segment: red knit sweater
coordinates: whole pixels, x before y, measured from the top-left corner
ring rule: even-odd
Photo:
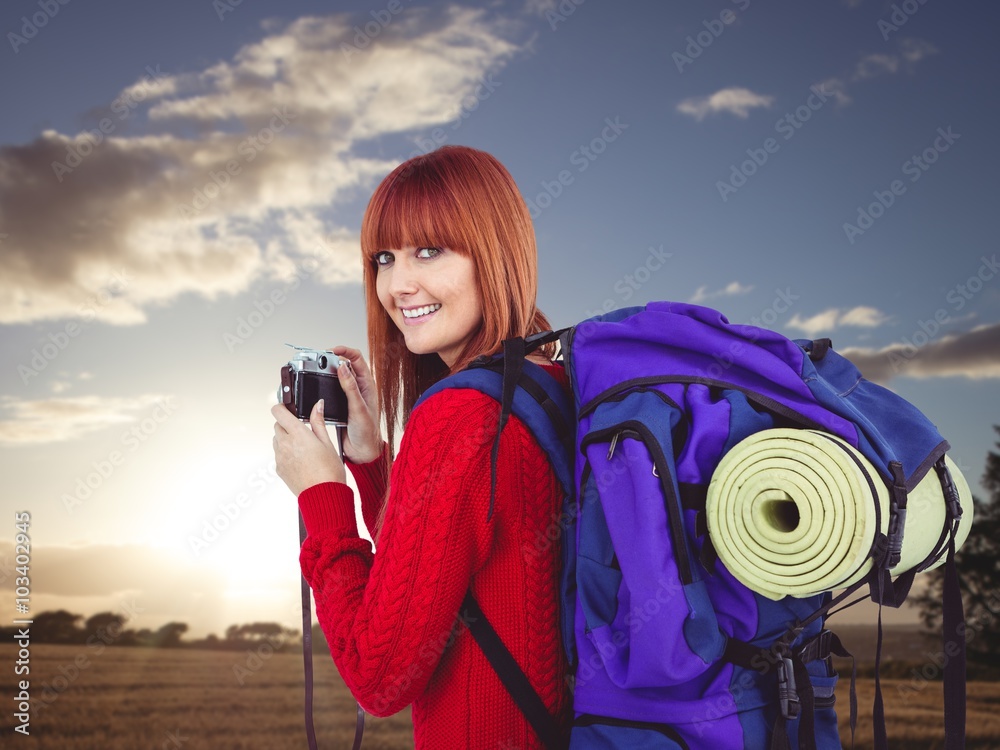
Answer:
[[[488,619],[554,715],[568,727],[571,701],[565,678],[566,665],[558,627],[558,545],[550,542],[545,531],[557,528],[562,493],[545,455],[525,426],[513,415],[501,435],[494,514],[487,522],[490,490],[490,452],[498,423],[499,403],[487,396],[469,389],[444,389],[412,412],[391,472],[387,512],[376,555],[357,533],[352,492],[346,484],[324,483],[303,490],[298,501],[309,533],[300,557],[302,571],[314,591],[318,618],[341,676],[359,703],[372,715],[388,716],[412,704],[415,747],[435,750],[541,748],[541,744],[465,626],[457,620],[460,606],[469,585]],[[365,523],[372,529],[384,495],[385,454],[372,463],[349,466],[359,486]],[[545,368],[567,385],[560,365]]]

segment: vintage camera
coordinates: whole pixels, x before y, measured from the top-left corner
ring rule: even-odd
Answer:
[[[324,422],[342,426],[347,424],[348,408],[346,395],[339,383],[337,369],[341,362],[341,358],[329,351],[312,349],[285,344],[296,350],[294,357],[281,370],[281,381],[276,398],[301,420],[307,420],[318,399],[324,399]]]

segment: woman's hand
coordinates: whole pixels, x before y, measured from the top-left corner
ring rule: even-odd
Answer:
[[[275,419],[273,443],[277,474],[297,497],[305,489],[324,482],[346,482],[345,468],[331,439],[323,418],[322,401],[319,401],[310,415],[309,426],[302,422],[282,404],[273,405],[271,411]]]
[[[342,364],[338,370],[339,381],[347,397],[348,405],[348,421],[344,445],[344,453],[351,462],[358,464],[370,462],[381,454],[385,442],[381,433],[378,408],[377,394],[371,372],[360,351],[344,346],[334,346],[331,352],[350,361],[350,367]]]

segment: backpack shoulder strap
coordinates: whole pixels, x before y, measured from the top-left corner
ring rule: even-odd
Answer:
[[[501,432],[511,413],[527,427],[547,456],[567,499],[574,496],[572,456],[575,424],[572,403],[560,383],[540,366],[527,360],[526,355],[535,347],[561,332],[547,332],[533,337],[504,341],[504,355],[479,358],[467,369],[442,379],[423,393],[414,408],[424,400],[446,388],[471,388],[495,399],[501,406],[501,414],[491,454],[491,480],[490,517],[494,506],[497,460]],[[548,750],[559,750],[565,746],[555,720],[548,712],[541,698],[485,616],[470,590],[466,594],[462,607],[462,618],[504,686]]]
[[[550,750],[559,750],[566,745],[560,738],[560,732],[555,720],[548,711],[540,696],[488,620],[470,590],[466,594],[462,607],[462,618],[508,692],[527,719],[546,748]]]
[[[431,396],[447,388],[471,388],[493,398],[504,407],[505,388],[504,381],[508,381],[508,398],[507,415],[513,413],[527,427],[546,454],[565,494],[573,495],[574,484],[571,460],[575,430],[575,422],[572,402],[559,382],[542,367],[525,359],[522,353],[519,361],[514,357],[491,357],[478,359],[467,369],[442,379],[426,390],[417,401],[415,407]],[[502,412],[498,432],[498,438],[507,418]],[[495,465],[495,454],[490,462]]]

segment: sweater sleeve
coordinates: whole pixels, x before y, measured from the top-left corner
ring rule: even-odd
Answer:
[[[378,457],[369,462],[361,464],[348,463],[347,465],[358,487],[361,500],[362,515],[369,532],[374,536],[375,527],[381,507],[386,498],[386,483],[388,476],[388,444],[386,443]]]
[[[298,500],[309,532],[300,557],[302,571],[315,593],[318,617],[341,676],[357,700],[369,712],[383,717],[402,710],[423,692],[456,628],[459,609],[473,574],[484,564],[491,548],[494,521],[487,522],[490,451],[499,415],[496,402],[483,394],[467,389],[448,389],[428,399],[412,413],[392,469],[386,517],[376,556],[368,542],[358,538],[350,489],[339,483],[324,483],[303,491]]]

